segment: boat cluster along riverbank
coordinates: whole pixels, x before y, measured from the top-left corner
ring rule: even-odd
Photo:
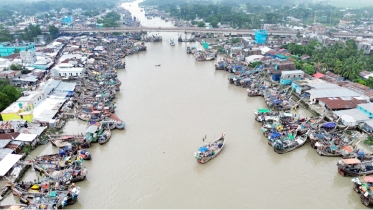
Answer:
[[[43,155],[35,157],[28,156],[29,160],[25,160],[21,163],[26,166],[30,166],[39,173],[40,177],[36,180],[32,181],[16,181],[8,179],[9,188],[13,194],[19,198],[20,202],[27,206],[15,204],[15,206],[22,206],[28,209],[43,209],[62,208],[68,205],[74,204],[80,194],[80,188],[76,182],[84,181],[88,174],[88,170],[84,165],[84,161],[90,161],[94,160],[89,150],[93,143],[98,143],[101,145],[108,143],[114,129],[121,130],[125,129],[125,123],[114,114],[117,105],[114,101],[116,93],[119,91],[122,83],[117,77],[117,71],[125,68],[125,62],[121,59],[136,52],[147,50],[144,43],[138,43],[129,33],[126,38],[90,37],[95,43],[90,52],[84,52],[89,55],[85,66],[84,74],[76,78],[68,78],[68,80],[76,79],[76,84],[74,92],[66,103],[62,107],[57,117],[59,121],[65,121],[73,118],[82,120],[87,123],[86,133],[78,135],[60,134],[63,126],[52,132],[47,132],[42,141],[38,144],[47,144],[49,141],[53,146],[58,148],[60,152],[53,154]],[[66,39],[70,41],[75,38],[70,37]],[[3,208],[7,208],[12,205],[7,205]]]
[[[234,74],[228,78],[229,83],[243,88],[247,88],[247,96],[252,97],[260,96],[263,97],[268,107],[258,109],[254,111],[254,117],[257,122],[262,124],[261,129],[262,133],[267,139],[269,146],[273,147],[274,152],[281,154],[291,152],[303,146],[310,141],[310,146],[315,149],[315,152],[321,156],[330,157],[341,157],[337,164],[337,170],[340,175],[353,177],[353,189],[360,194],[361,201],[365,206],[369,206],[373,204],[373,190],[370,188],[373,184],[373,177],[365,177],[373,173],[373,154],[367,152],[358,147],[359,143],[367,138],[366,134],[342,124],[339,119],[331,121],[323,114],[319,116],[305,117],[299,116],[296,111],[304,97],[298,95],[299,100],[294,100],[294,94],[290,87],[283,86],[270,80],[270,74],[266,71],[260,65],[255,68],[251,68],[244,66],[237,62],[223,58],[215,64],[215,70],[225,70]],[[199,155],[195,156],[199,161]]]

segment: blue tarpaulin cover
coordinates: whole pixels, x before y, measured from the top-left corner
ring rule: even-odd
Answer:
[[[201,152],[205,152],[209,149],[206,147],[200,147],[199,150]]]
[[[336,127],[336,124],[333,122],[330,122],[323,124],[323,127],[326,128],[332,128]]]
[[[272,138],[276,138],[281,136],[281,134],[276,132],[277,133],[271,133],[270,136]]]
[[[278,104],[282,103],[282,100],[273,100],[272,104],[273,103],[274,104]]]

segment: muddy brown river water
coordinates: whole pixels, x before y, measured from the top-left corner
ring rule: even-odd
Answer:
[[[361,203],[358,195],[352,189],[351,179],[338,175],[336,165],[338,158],[321,157],[307,144],[303,147],[290,153],[280,155],[275,153],[261,133],[259,124],[254,119],[253,110],[266,106],[262,97],[250,98],[246,96],[246,89],[228,84],[229,73],[222,71],[214,71],[213,62],[197,62],[192,55],[186,54],[186,46],[202,46],[198,43],[176,43],[175,47],[170,46],[168,40],[172,38],[177,41],[178,33],[162,33],[163,43],[146,43],[148,50],[125,58],[127,67],[118,71],[118,77],[123,83],[115,100],[118,105],[116,113],[127,125],[126,130],[115,130],[110,141],[104,145],[95,144],[90,150],[93,160],[84,162],[88,169],[87,180],[76,184],[82,188],[77,203],[69,208],[79,209],[92,208],[365,208]],[[213,141],[221,136],[222,132],[226,132],[226,146],[220,155],[212,161],[203,165],[197,163],[193,156],[198,147],[203,144],[202,137],[207,135],[207,141]],[[124,7],[131,10],[136,17],[143,21],[143,25],[173,26],[158,18],[148,21],[136,3],[125,3]],[[65,133],[85,133],[86,122],[76,120],[68,123],[65,129]],[[37,148],[32,154],[34,156],[58,151],[50,145]],[[23,180],[30,181],[39,175],[30,169]],[[1,204],[18,202],[18,198],[9,195]],[[310,115],[307,111],[300,109],[299,114]],[[161,63],[160,67],[154,66]]]

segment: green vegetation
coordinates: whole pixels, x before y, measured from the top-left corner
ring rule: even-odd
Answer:
[[[35,26],[30,24],[30,25],[23,30],[18,31],[15,33],[19,33],[19,35],[18,39],[31,42],[34,42],[34,40],[37,36],[42,34],[42,32],[39,25],[35,25]]]
[[[239,38],[232,38],[231,41],[232,44],[235,44],[241,42],[241,39]]]
[[[101,24],[102,22],[103,26],[104,27],[117,27],[120,25],[116,22],[119,21],[121,17],[120,16],[118,13],[114,12],[110,12],[106,14],[102,19],[98,19],[97,22]]]
[[[50,26],[49,27],[49,32],[52,38],[53,36],[53,38],[57,37],[58,33],[59,35],[59,29],[53,25],[52,25]]]
[[[17,1],[15,2],[11,1],[2,3],[0,0],[0,20],[3,18],[7,19],[11,16],[12,12],[9,14],[10,11],[16,11],[22,14],[29,15],[34,15],[38,13],[43,13],[54,9],[55,11],[59,12],[63,8],[70,9],[68,10],[80,8],[85,11],[92,12],[91,15],[98,12],[103,12],[108,8],[112,8],[119,2],[116,0],[104,0],[106,1],[98,0],[56,0],[50,1],[42,0],[40,1],[23,1],[21,2]],[[4,13],[1,11],[5,11]]]
[[[261,62],[259,61],[255,61],[257,62],[253,62],[251,65],[252,68],[254,68],[261,64]]]
[[[200,18],[209,23],[216,28],[218,23],[227,24],[234,28],[247,28],[252,29],[261,28],[261,24],[270,24],[283,23],[287,22],[286,17],[291,16],[298,19],[303,23],[303,27],[316,21],[325,25],[337,25],[340,19],[357,21],[354,23],[358,25],[361,18],[373,18],[373,7],[356,9],[349,9],[348,12],[357,16],[344,16],[347,12],[328,4],[314,3],[301,3],[296,5],[288,1],[265,1],[265,4],[259,0],[253,0],[249,3],[245,0],[241,0],[219,1],[212,5],[210,1],[188,3],[177,1],[173,1],[167,0],[163,1],[155,0],[146,0],[143,4],[154,5],[158,5],[159,9],[169,13],[176,18],[191,21]]]
[[[368,138],[362,142],[365,144],[371,146],[373,146],[373,136],[368,136]]]
[[[29,153],[32,149],[31,145],[28,144],[26,145],[22,148],[22,153],[26,154]]]
[[[10,66],[10,70],[22,70],[22,65],[16,64],[11,64]]]
[[[12,36],[9,31],[10,30],[5,29],[1,24],[0,27],[0,42],[7,42],[12,41]],[[0,13],[1,15],[1,11]]]
[[[359,78],[358,74],[362,71],[370,68],[373,64],[373,55],[364,55],[363,51],[359,50],[358,49],[355,41],[350,39],[344,44],[338,42],[328,47],[323,46],[315,40],[306,45],[300,45],[293,43],[281,46],[287,49],[290,54],[301,56],[306,54],[312,57],[309,61],[296,61],[296,68],[303,69],[306,73],[311,74],[315,72],[315,70],[319,71],[330,70],[350,80],[373,88],[373,79],[363,80]]]
[[[199,21],[201,22],[198,22],[197,26],[200,27],[205,27],[205,23],[203,21]]]
[[[0,111],[2,111],[19,98],[21,97],[21,92],[13,86],[11,86],[7,80],[0,80]]]

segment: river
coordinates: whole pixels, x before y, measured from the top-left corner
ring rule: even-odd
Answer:
[[[246,89],[228,84],[229,73],[222,71],[214,71],[213,62],[197,62],[192,55],[185,54],[188,43],[176,43],[175,47],[170,46],[168,41],[171,37],[177,40],[178,33],[162,33],[163,43],[146,43],[148,51],[126,57],[126,69],[119,70],[118,77],[123,83],[115,100],[118,105],[116,113],[127,125],[126,130],[115,130],[110,141],[104,145],[95,144],[90,150],[93,160],[84,162],[88,169],[87,179],[76,184],[82,188],[79,200],[71,209],[118,208],[363,208],[358,195],[352,189],[351,178],[342,177],[337,173],[336,158],[321,157],[308,144],[293,152],[281,155],[275,153],[261,133],[260,124],[254,121],[253,110],[266,106],[262,97],[249,98],[246,94]],[[226,146],[220,155],[212,161],[203,165],[197,163],[193,156],[198,147],[203,144],[202,139],[207,134],[207,141],[211,142],[220,137],[222,132],[226,132]],[[141,19],[143,25],[172,26],[160,19],[147,20],[135,3],[127,3],[123,6],[134,12],[134,16]],[[65,133],[76,134],[85,132],[86,123],[79,121],[70,121],[65,128]],[[32,152],[32,156],[57,152],[51,145],[40,146]],[[39,175],[30,169],[23,179],[29,182]],[[9,195],[2,204],[18,202],[18,198]],[[307,111],[301,109],[298,114],[309,115]],[[198,42],[194,46],[201,47]]]

